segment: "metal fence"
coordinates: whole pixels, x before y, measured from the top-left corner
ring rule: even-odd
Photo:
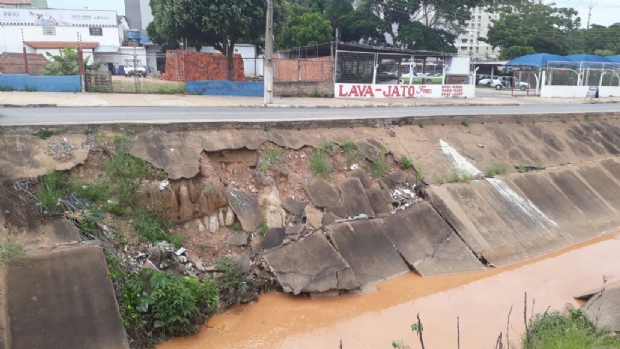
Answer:
[[[346,51],[338,50],[336,54],[336,64],[335,79],[336,83],[395,84],[441,84],[443,81],[443,72],[444,62],[439,57],[432,60],[426,60],[412,55]]]
[[[580,62],[570,62],[550,61],[545,68],[546,74],[545,85],[568,86],[620,86],[620,64],[616,63]]]

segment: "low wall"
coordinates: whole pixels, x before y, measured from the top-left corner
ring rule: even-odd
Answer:
[[[334,95],[334,86],[333,82],[318,82],[296,81],[291,81],[289,82],[274,82],[273,87],[275,96],[300,96],[304,95],[311,96],[315,94],[319,94],[323,96],[327,95],[332,96]]]
[[[335,84],[335,97],[338,98],[475,98],[475,85],[392,85],[368,84]]]
[[[552,86],[546,85],[541,87],[541,97],[546,98],[586,98],[587,93],[590,87],[588,86]],[[620,87],[614,86],[599,86],[599,97],[620,97]]]
[[[32,76],[25,74],[0,74],[0,89],[17,91],[24,90],[31,90],[41,92],[81,92],[81,82],[79,76]]]
[[[186,84],[186,88],[189,93],[193,93],[205,95],[215,95],[238,96],[244,96],[263,97],[264,91],[264,86],[263,82],[242,82],[220,81],[188,81]]]

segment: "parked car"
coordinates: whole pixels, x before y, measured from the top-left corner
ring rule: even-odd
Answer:
[[[409,78],[409,76],[403,77],[403,84],[409,84],[410,77],[411,77],[412,81],[412,83],[425,84],[434,84],[441,83],[444,76],[440,73],[431,73],[423,74],[413,73]]]
[[[136,66],[135,68],[132,66],[126,66],[125,69],[125,75],[126,77],[138,75],[139,76],[146,77],[147,75],[147,71],[146,67],[140,66]]]
[[[480,75],[476,75],[476,79],[475,83],[478,85],[480,81],[481,80],[486,79],[490,79],[493,77],[490,75],[482,74]]]
[[[478,81],[477,84],[480,85],[487,86],[491,86],[495,87],[499,85],[503,87],[501,79],[498,77],[492,77],[494,78],[488,77],[490,78],[485,78]],[[501,88],[502,87],[498,88],[501,89]]]
[[[530,86],[529,87],[529,83],[523,82],[518,79],[509,76],[505,76],[500,78],[501,84],[502,82],[503,87],[510,88],[514,87],[519,89],[523,91],[527,90]]]

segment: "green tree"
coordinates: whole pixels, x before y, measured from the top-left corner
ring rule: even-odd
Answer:
[[[304,46],[317,44],[331,41],[333,40],[331,23],[322,14],[318,13],[306,13],[294,19],[296,20],[290,28],[290,39],[289,41],[291,46]]]
[[[342,36],[343,24],[343,17],[349,13],[353,11],[353,0],[327,0],[325,7],[325,17],[330,21],[333,28],[337,30],[338,34],[336,40],[340,41]]]
[[[361,39],[368,43],[381,44],[385,43],[385,34],[388,30],[388,24],[378,15],[376,5],[368,1],[359,4],[355,10],[342,17],[343,27],[343,41],[358,41]]]
[[[229,80],[234,80],[234,46],[241,41],[253,42],[264,35],[265,11],[265,2],[261,0],[200,0],[186,1],[164,0],[151,0],[150,3],[153,15],[153,25],[147,28],[149,34],[153,39],[155,43],[174,47],[185,40],[190,45],[199,49],[203,46],[212,46],[226,56],[228,61],[228,74]]]
[[[46,54],[50,61],[44,70],[44,74],[53,76],[64,75],[79,75],[79,62],[77,50],[66,47],[58,51],[59,55],[53,55],[48,52]],[[97,62],[90,64],[90,56],[87,56],[84,60],[84,67],[86,71],[94,71],[100,68],[101,64]]]

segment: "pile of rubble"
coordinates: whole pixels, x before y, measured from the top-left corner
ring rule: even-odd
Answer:
[[[75,152],[76,146],[64,137],[56,139],[50,141],[48,146],[46,150],[46,154],[51,156],[54,159],[58,161],[66,161],[75,157],[74,150]]]

